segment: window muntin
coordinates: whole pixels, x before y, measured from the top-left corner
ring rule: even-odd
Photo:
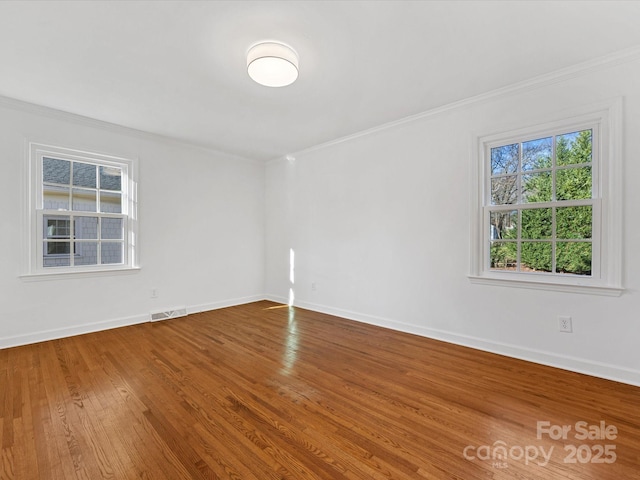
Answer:
[[[135,236],[134,161],[49,146],[30,144],[30,189],[33,209],[30,213],[29,230],[30,258],[28,270],[30,274],[129,269],[135,267],[134,254]]]
[[[488,163],[486,210],[488,251],[486,268],[491,271],[561,275],[593,276],[594,189],[593,160],[593,139],[596,126],[582,129],[558,132],[553,134],[486,146]]]

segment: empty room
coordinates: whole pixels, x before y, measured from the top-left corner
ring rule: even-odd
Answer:
[[[0,1],[0,226],[0,480],[275,479],[640,480],[640,1],[90,1]]]

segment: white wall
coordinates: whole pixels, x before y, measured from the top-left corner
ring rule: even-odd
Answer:
[[[426,115],[401,124],[294,155],[294,162],[284,159],[268,163],[265,177],[264,165],[40,108],[0,99],[0,197],[4,209],[0,219],[0,348],[144,321],[151,312],[185,305],[192,312],[269,297],[286,302],[292,287],[297,305],[364,321],[640,385],[640,299],[640,229],[639,214],[640,142],[640,60],[596,69]],[[620,298],[474,285],[468,281],[470,242],[470,151],[472,134],[494,133],[616,96],[624,96],[624,293]],[[27,140],[139,159],[139,248],[141,271],[133,274],[92,278],[33,281],[22,280],[22,213],[18,207],[25,195],[21,170]],[[557,333],[557,315],[573,316],[574,334]],[[295,283],[291,285],[289,274],[290,249],[295,251]],[[150,299],[151,289],[158,289],[158,299]]]
[[[125,129],[5,99],[0,102],[0,201],[4,209],[0,219],[0,348],[148,320],[149,312],[185,306],[190,312],[250,301],[263,298],[264,263],[264,167],[262,163],[236,158]],[[30,281],[18,277],[24,271],[21,252],[22,212],[19,207],[25,194],[21,166],[25,159],[25,144],[30,141],[130,158],[139,158],[139,272],[122,275]],[[157,289],[158,298],[151,299],[151,289]]]
[[[292,155],[296,160],[281,159],[268,163],[266,175],[266,291],[270,298],[286,301],[293,286],[296,305],[467,345],[640,385],[640,250],[640,163],[637,158],[640,151],[640,60],[631,60],[624,64],[600,66],[464,104],[318,148]],[[555,114],[624,95],[624,293],[620,298],[470,284],[467,276],[470,272],[470,153],[473,134],[488,134],[528,126]],[[569,315],[573,318],[574,334],[558,333],[557,315]],[[289,277],[289,249],[295,252],[295,282],[292,287]]]

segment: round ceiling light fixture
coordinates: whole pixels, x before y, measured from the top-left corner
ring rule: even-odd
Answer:
[[[250,77],[259,84],[270,87],[281,87],[289,85],[297,79],[298,75],[298,54],[290,47],[282,43],[269,41],[271,42],[261,42],[254,45],[248,50],[247,57],[247,70]]]

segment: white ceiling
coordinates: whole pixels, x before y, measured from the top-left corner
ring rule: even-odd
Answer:
[[[149,132],[165,135],[244,157],[266,160],[296,151],[624,49],[640,45],[640,1],[126,1],[18,1],[0,1],[0,95],[10,97]],[[300,79],[290,87],[272,89],[255,84],[246,73],[246,50],[255,42],[270,39],[291,44],[300,55]]]

